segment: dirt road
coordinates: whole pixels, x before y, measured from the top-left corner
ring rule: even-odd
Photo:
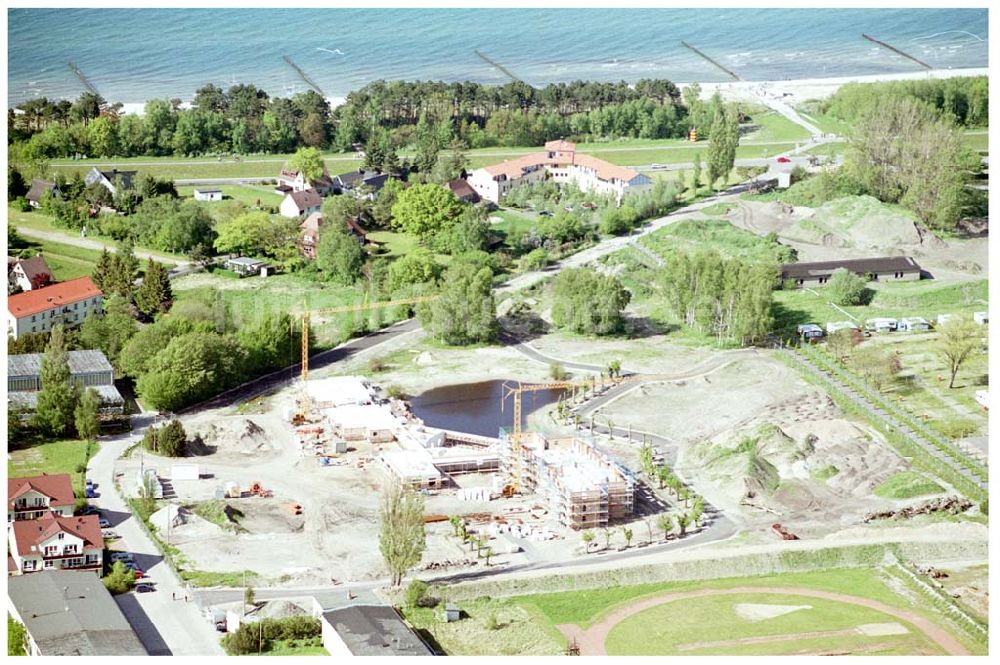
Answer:
[[[622,621],[645,610],[679,600],[709,596],[756,593],[762,593],[817,598],[847,603],[875,610],[912,624],[939,646],[947,655],[970,655],[969,651],[949,633],[941,627],[914,613],[898,609],[873,600],[837,593],[804,588],[737,587],[729,589],[704,589],[695,591],[669,593],[646,599],[613,611],[599,622],[585,630],[574,624],[564,624],[556,626],[572,644],[574,640],[580,649],[580,655],[606,655],[605,642],[611,630]]]

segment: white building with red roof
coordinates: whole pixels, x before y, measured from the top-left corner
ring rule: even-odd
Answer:
[[[67,517],[72,517],[75,504],[75,499],[70,474],[62,474],[46,475],[41,476],[8,478],[8,525],[15,521],[32,520],[51,512]]]
[[[36,519],[13,522],[9,532],[9,551],[18,575],[47,570],[90,570],[100,575],[103,565],[104,544],[97,516],[63,517],[50,512]]]
[[[8,334],[15,339],[26,333],[42,333],[49,332],[55,324],[62,324],[68,328],[81,324],[89,313],[102,311],[103,295],[88,275],[42,288],[8,296]]]
[[[557,183],[574,185],[582,191],[603,195],[612,194],[619,203],[627,193],[643,191],[652,188],[652,181],[649,177],[631,169],[613,164],[591,156],[577,153],[575,144],[564,140],[546,142],[544,151],[533,153],[508,161],[474,170],[467,179],[468,183],[483,198],[496,204],[515,187],[538,182],[550,178]]]

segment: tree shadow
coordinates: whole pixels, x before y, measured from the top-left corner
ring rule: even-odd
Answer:
[[[789,307],[783,303],[773,300],[771,306],[771,314],[774,321],[774,334],[784,339],[798,339],[798,334],[797,326],[801,324],[812,323],[809,313],[803,310]]]

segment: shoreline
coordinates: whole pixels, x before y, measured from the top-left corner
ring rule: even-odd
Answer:
[[[866,83],[926,79],[941,79],[971,76],[988,76],[988,67],[977,68],[939,69],[911,72],[782,80],[698,82],[702,88],[702,98],[708,98],[717,91],[728,101],[759,101],[762,92],[784,99],[794,105],[809,99],[822,99],[830,96],[845,83]],[[123,102],[123,114],[142,115],[146,102]],[[326,97],[333,110],[346,101],[346,96]],[[682,88],[693,82],[674,82]],[[185,102],[180,108],[190,108],[190,102]]]

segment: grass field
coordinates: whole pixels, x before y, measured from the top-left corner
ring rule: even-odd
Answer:
[[[760,587],[763,595],[770,586],[796,587],[837,592],[871,599],[901,610],[910,611],[941,625],[943,620],[931,606],[912,602],[894,592],[878,569],[852,568],[756,577],[731,578],[698,582],[670,582],[500,598],[481,598],[459,603],[469,617],[451,625],[442,621],[439,611],[417,608],[405,609],[406,618],[417,628],[425,631],[450,655],[560,654],[565,652],[567,640],[554,626],[575,623],[586,630],[611,612],[641,599],[666,592],[700,589],[725,589],[744,586]],[[676,637],[684,642],[725,639],[721,631],[728,630],[713,612],[723,609],[718,604],[697,606],[685,604],[673,606],[677,621],[685,625],[696,624],[692,630]],[[873,615],[863,608],[832,603],[829,607],[813,597],[801,601],[783,595],[776,604],[810,605],[817,609],[812,618],[828,622],[825,627],[848,623],[882,623],[896,620]],[[637,631],[632,649],[650,649],[650,653],[665,653],[651,649],[669,646],[649,639],[653,631],[672,631],[671,622],[656,619],[628,629]],[[916,633],[882,638],[901,650],[925,646],[935,649]],[[796,627],[809,626],[793,614],[759,623],[773,623],[776,632],[795,632]],[[951,630],[973,653],[985,653],[986,645]],[[627,641],[612,632],[608,645],[609,653]],[[734,601],[732,596],[715,597],[731,607]],[[751,603],[772,602],[754,593]],[[491,616],[495,617],[498,628],[492,631],[487,628]],[[776,653],[772,643],[765,653]],[[830,629],[805,627],[809,631]],[[815,645],[799,643],[804,649]],[[717,653],[713,649],[697,653]],[[761,630],[759,626],[747,630]]]
[[[287,159],[287,155],[245,156],[240,162],[198,158],[164,157],[147,157],[86,160],[53,160],[51,168],[69,175],[76,171],[85,172],[95,165],[103,169],[120,168],[134,169],[163,178],[179,179],[212,178],[275,178]],[[578,152],[592,154],[615,164],[630,166],[658,163],[690,162],[699,153],[704,160],[708,147],[706,141],[693,144],[684,139],[636,140],[578,144]],[[805,136],[793,138],[794,130],[782,124],[787,120],[772,118],[763,122],[761,130],[743,140],[737,151],[737,158],[766,157],[795,148],[795,140],[805,140]],[[471,150],[467,153],[471,169],[511,159],[540,150],[537,146],[497,147]],[[361,163],[353,154],[335,153],[323,157],[331,173],[343,173],[356,169]],[[406,151],[401,151],[399,157],[413,156]]]
[[[362,286],[345,287],[294,274],[287,274],[239,279],[207,273],[200,273],[184,276],[171,282],[176,303],[192,300],[211,303],[217,291],[227,304],[232,316],[238,320],[245,316],[255,317],[265,312],[301,314],[305,303],[312,309],[362,304],[365,300],[365,292]],[[317,316],[312,317],[311,329],[316,334],[317,349],[329,348],[346,339],[345,326],[352,314],[333,317]],[[375,321],[380,327],[401,319],[403,312],[393,309],[356,313],[356,321]],[[290,363],[297,360],[298,349],[289,349]]]
[[[256,206],[259,200],[261,206],[278,206],[284,198],[275,193],[273,187],[261,185],[248,185],[224,185],[213,187],[222,190],[224,200],[237,200],[249,206]],[[177,186],[177,191],[180,196],[186,198],[193,198],[195,186]]]
[[[778,260],[777,246],[763,237],[736,227],[725,220],[684,220],[642,237],[639,242],[661,256],[667,256],[674,250],[692,251],[710,249],[714,249],[724,256],[745,258],[751,260]]]
[[[757,129],[741,137],[741,142],[780,141],[801,141],[809,139],[810,135],[807,130],[778,113],[765,111],[758,113],[751,112],[751,119],[750,126],[755,126]]]
[[[680,600],[646,610],[626,619],[612,628],[605,644],[608,655],[785,655],[822,652],[908,655],[941,653],[937,646],[910,625],[906,635],[866,636],[848,630],[864,624],[899,623],[894,617],[872,609],[821,598],[760,593],[742,593]],[[737,613],[738,604],[764,605],[802,608],[774,618],[751,621]],[[806,639],[799,638],[782,641],[781,636],[813,635]],[[759,638],[761,643],[749,642],[748,638]],[[815,633],[838,633],[821,635]]]
[[[27,444],[22,447],[15,447],[8,442],[8,477],[23,477],[44,474],[57,474],[68,473],[72,476],[74,489],[83,493],[84,475],[76,472],[77,465],[85,465],[89,461],[87,444],[80,440],[58,440],[33,445]],[[93,445],[89,451],[91,456],[96,453],[97,447]]]
[[[53,218],[39,211],[34,211],[27,213],[8,207],[8,224],[44,232],[58,234],[65,237],[65,243],[55,242],[56,252],[67,257],[90,261],[93,255],[99,255],[101,251],[77,247],[71,244],[80,236],[79,231],[59,227],[54,224]],[[145,247],[137,246],[137,250],[151,253],[169,268],[175,266],[177,261],[187,261],[186,256]],[[86,239],[102,243],[113,248],[117,242],[112,238],[89,232]],[[49,242],[38,240],[22,235],[22,239],[32,242]]]
[[[902,471],[891,476],[874,489],[874,494],[879,497],[893,499],[904,499],[940,493],[944,491],[938,484],[919,473],[911,471]]]

